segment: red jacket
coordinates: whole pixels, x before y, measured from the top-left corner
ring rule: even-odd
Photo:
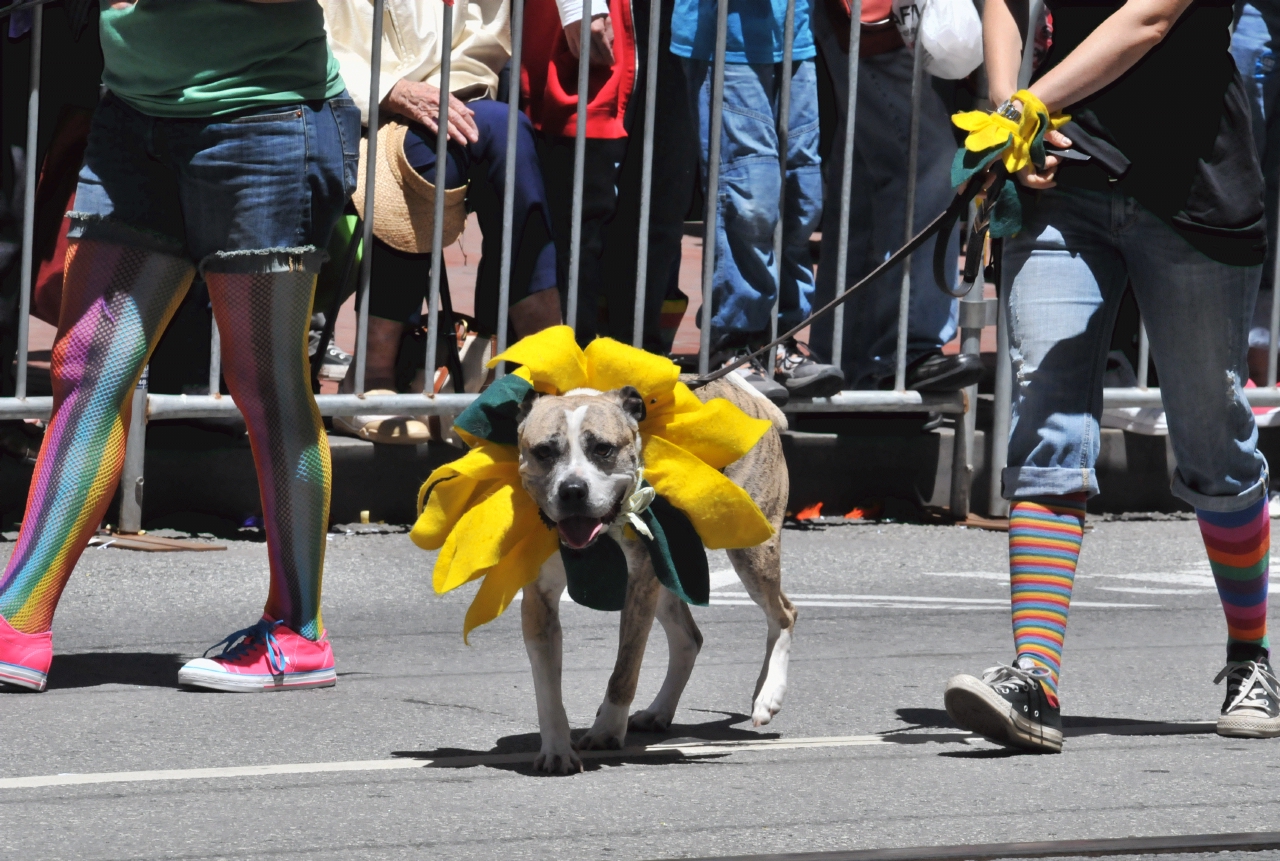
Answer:
[[[576,135],[578,61],[569,51],[555,0],[528,0],[525,11],[521,80],[521,93],[528,115],[537,129],[548,135],[570,137]],[[609,5],[614,35],[614,65],[608,70],[591,67],[589,74],[587,121],[587,138],[616,139],[627,137],[623,122],[627,106],[635,87],[638,61],[630,0],[610,0]],[[584,0],[584,9],[591,9],[591,0]]]

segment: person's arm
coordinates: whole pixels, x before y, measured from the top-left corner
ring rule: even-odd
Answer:
[[[1064,59],[1029,88],[1053,113],[1095,93],[1117,80],[1162,40],[1193,0],[1127,0]],[[1018,89],[1017,78],[1021,64],[1023,44],[1014,10],[1026,16],[1027,0],[993,0],[986,4],[984,12],[984,44],[991,99],[996,105],[1006,100]]]
[[[1043,102],[1050,112],[1056,112],[1093,94],[1117,80],[1160,43],[1193,0],[1127,0],[1066,57],[1028,89]],[[1027,18],[1027,0],[989,0],[984,9],[984,49],[990,100],[996,104],[1004,103],[1017,91],[1023,51],[1023,41],[1017,18]],[[1059,158],[1049,155],[1042,170],[1030,165],[1017,173],[1019,181],[1029,188],[1040,190],[1054,187]],[[1044,138],[1049,145],[1065,148],[1071,146],[1071,141],[1059,131],[1049,131]],[[1028,29],[1031,38],[1037,22],[1029,22]]]
[[[614,34],[607,0],[556,0],[562,27],[570,52],[574,58],[579,58],[581,49],[581,20],[584,2],[590,2],[592,19],[590,24],[591,38],[589,61],[591,65],[601,67],[612,67],[614,60],[613,46]]]

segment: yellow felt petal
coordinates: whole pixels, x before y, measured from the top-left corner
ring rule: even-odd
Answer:
[[[986,152],[996,147],[1008,144],[1013,134],[1010,130],[994,125],[989,126],[976,130],[968,135],[965,140],[965,148],[971,152]]]
[[[516,518],[514,501],[517,493],[527,497],[523,489],[508,484],[499,487],[490,495],[473,506],[461,517],[448,539],[438,558],[434,573],[434,587],[438,593],[447,592],[483,574],[485,570],[497,564],[503,555],[503,545],[514,543],[512,531]]]
[[[699,411],[676,414],[661,430],[661,437],[678,446],[716,469],[722,469],[740,458],[750,450],[771,427],[771,422],[750,417],[728,400],[717,398],[704,403]],[[648,448],[644,452],[648,460]]]
[[[588,386],[603,391],[618,389],[628,385],[636,388],[645,398],[647,402],[671,391],[679,378],[679,367],[669,359],[630,346],[609,338],[597,338],[586,347]]]
[[[965,131],[972,131],[988,124],[989,112],[983,111],[969,111],[957,113],[952,116],[952,121],[955,126]]]
[[[494,620],[504,612],[522,588],[537,579],[541,565],[554,553],[559,551],[559,538],[556,532],[538,523],[536,528],[526,530],[523,538],[515,544],[496,566],[488,571],[467,611],[464,622],[464,643],[472,629]]]
[[[481,441],[464,456],[435,470],[423,485],[419,497],[419,516],[410,535],[415,544],[429,550],[439,548],[465,511],[478,499],[489,494],[495,483],[518,483],[518,454],[514,448]]]
[[[507,361],[523,365],[528,371],[528,379],[541,391],[555,391],[561,393],[587,385],[587,367],[586,356],[577,345],[572,329],[567,326],[557,326],[546,329],[522,339],[488,363],[491,368],[501,361]]]
[[[773,533],[773,529],[748,494],[718,471],[683,449],[659,437],[652,437],[645,448],[645,478],[658,493],[687,516],[707,547],[713,549],[727,549],[754,546],[766,541]]]

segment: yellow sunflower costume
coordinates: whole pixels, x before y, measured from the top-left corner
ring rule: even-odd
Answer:
[[[702,402],[678,378],[680,369],[671,361],[610,339],[596,339],[583,351],[568,326],[558,326],[525,338],[492,360],[490,367],[504,360],[521,366],[494,384],[456,420],[455,428],[471,448],[465,456],[434,471],[421,488],[412,540],[423,549],[440,551],[434,570],[434,589],[442,594],[473,580],[484,578],[464,618],[464,641],[473,629],[500,616],[524,586],[536,580],[541,565],[560,548],[558,533],[543,522],[537,505],[522,487],[518,471],[517,422],[521,404],[530,391],[556,395],[583,388],[607,391],[633,385],[645,399],[646,417],[640,424],[645,481],[654,491],[652,503],[639,514],[653,537],[641,536],[648,545],[660,580],[688,603],[706,604],[708,589],[704,548],[727,549],[753,546],[768,540],[774,530],[747,493],[723,475],[722,470],[748,452],[770,427],[769,421],[753,419],[725,399]],[[599,609],[620,609],[618,561],[625,590],[625,560],[618,545],[605,536],[584,553],[562,550],[570,577],[570,596]]]

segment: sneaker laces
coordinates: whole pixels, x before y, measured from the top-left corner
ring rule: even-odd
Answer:
[[[243,656],[257,644],[261,640],[266,646],[269,664],[274,672],[282,675],[285,671],[285,660],[277,639],[273,633],[274,628],[282,624],[283,620],[272,621],[264,618],[253,626],[234,632],[223,640],[205,650],[204,656],[221,645],[224,649],[217,657],[233,661]]]
[[[760,357],[752,357],[747,363],[735,371],[745,378],[754,373],[766,379],[772,379],[772,374],[768,371]],[[752,348],[748,346],[737,349],[722,363],[722,367],[751,353]]]
[[[786,343],[778,346],[776,354],[776,365],[779,372],[785,374],[789,374],[806,364],[819,362],[815,354],[807,343],[792,339]]]
[[[1001,664],[984,670],[982,681],[999,693],[1008,693],[1021,689],[1040,690],[1040,679],[1049,677],[1049,671],[1043,668],[1025,669],[1015,666]]]
[[[1213,683],[1218,684],[1227,679],[1229,685],[1238,681],[1240,685],[1236,698],[1222,711],[1229,712],[1241,706],[1265,710],[1269,708],[1268,695],[1272,701],[1280,700],[1280,691],[1276,690],[1280,684],[1268,665],[1251,660],[1242,662],[1229,662],[1215,678]]]

